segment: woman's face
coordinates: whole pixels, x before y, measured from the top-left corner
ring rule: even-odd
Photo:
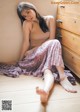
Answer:
[[[24,9],[21,13],[22,16],[28,21],[34,21],[38,18],[36,18],[36,14],[34,10],[30,9]]]

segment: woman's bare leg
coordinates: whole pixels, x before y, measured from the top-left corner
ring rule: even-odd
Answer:
[[[52,89],[54,82],[54,77],[52,73],[49,69],[46,69],[44,72],[44,88],[43,89],[39,89],[39,87],[36,88],[36,92],[40,95],[41,102],[45,103],[46,102],[47,102],[50,90]]]
[[[59,73],[60,79],[61,80],[60,83],[65,90],[69,92],[76,93],[78,91],[76,91],[68,80],[65,74],[64,69],[63,67],[58,66],[56,67]]]

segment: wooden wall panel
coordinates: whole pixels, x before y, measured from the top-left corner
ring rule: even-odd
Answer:
[[[63,45],[63,58],[66,66],[69,67],[70,70],[73,71],[80,79],[80,57],[78,56],[74,53],[69,50],[65,47]]]
[[[75,53],[79,55],[80,57],[80,36],[76,35],[65,30],[61,29],[62,38],[61,41],[62,45],[66,46],[68,48],[74,52]]]

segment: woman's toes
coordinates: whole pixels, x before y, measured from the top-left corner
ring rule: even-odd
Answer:
[[[42,103],[47,103],[48,99],[49,93],[45,92],[43,89],[39,89],[39,87],[36,87],[36,93],[40,95],[40,99]]]
[[[73,93],[77,93],[76,89],[75,91],[73,87],[65,86],[64,89],[69,92]]]
[[[43,92],[43,90],[38,87],[36,87],[36,93],[38,94],[42,94]]]
[[[65,90],[72,93],[77,93],[77,91],[76,91],[66,77],[65,79],[64,77],[64,80],[60,81],[60,83]]]

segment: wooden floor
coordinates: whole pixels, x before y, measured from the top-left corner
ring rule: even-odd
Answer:
[[[50,97],[49,100],[48,104],[45,106],[41,105],[40,100],[39,94],[38,96],[35,91],[36,86],[43,86],[43,82],[41,78],[37,78],[35,77],[22,75],[18,78],[13,78],[1,75],[0,76],[0,112],[5,112],[1,108],[2,104],[2,100],[12,100],[12,111],[9,111],[10,112],[80,112],[80,86],[78,83],[76,87],[75,85],[76,89],[77,87],[78,93],[69,93],[64,90],[59,84],[55,84],[54,87],[54,88]],[[7,110],[6,112],[9,112]]]

